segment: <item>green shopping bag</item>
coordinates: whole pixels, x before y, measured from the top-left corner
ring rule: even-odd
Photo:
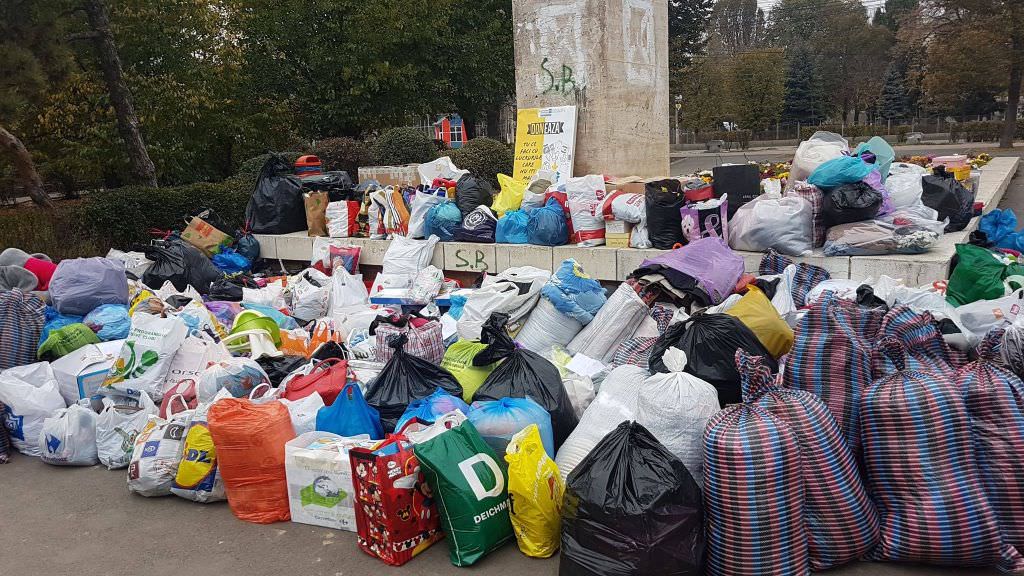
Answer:
[[[991,300],[1005,295],[1003,279],[1008,271],[1006,265],[996,259],[992,251],[970,244],[956,244],[958,262],[948,282],[946,296],[947,300],[956,307],[980,300]]]
[[[492,450],[468,420],[415,445],[415,454],[436,499],[443,529],[448,539],[451,563],[457,566],[472,565],[486,555],[512,539],[514,535],[509,513],[509,500],[507,488],[507,463]]]

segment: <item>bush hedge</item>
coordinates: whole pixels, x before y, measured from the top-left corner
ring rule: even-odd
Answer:
[[[346,171],[353,180],[357,180],[357,171],[360,166],[369,166],[374,162],[369,147],[363,142],[348,137],[335,137],[320,141],[314,146],[313,153],[319,157],[324,171]]]
[[[962,140],[968,142],[998,142],[1001,137],[1004,125],[1003,122],[987,121],[976,121],[972,122],[957,123],[950,126],[950,142],[957,142]],[[1024,137],[1024,120],[1018,120],[1017,124],[1015,138],[1020,138]]]
[[[410,127],[389,129],[379,136],[373,143],[370,149],[373,160],[377,165],[401,165],[413,163],[422,163],[432,161],[438,157],[437,149],[433,141],[420,129]]]
[[[447,154],[458,168],[468,170],[474,175],[488,180],[496,187],[498,186],[497,173],[511,174],[513,169],[513,151],[509,146],[496,140],[484,137],[470,139],[460,148],[451,151]]]
[[[8,247],[19,247],[31,253],[38,252],[45,253],[55,260],[70,258],[87,257],[106,254],[111,245],[92,236],[92,230],[85,225],[84,205],[86,201],[68,201],[59,203],[59,209],[49,210],[33,206],[23,206],[0,209],[0,249]]]

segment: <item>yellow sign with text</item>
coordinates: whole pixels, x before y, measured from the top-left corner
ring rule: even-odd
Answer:
[[[540,169],[549,169],[555,172],[555,184],[563,183],[572,176],[575,148],[576,106],[559,107],[519,109],[517,115],[513,178],[520,181],[529,181]]]

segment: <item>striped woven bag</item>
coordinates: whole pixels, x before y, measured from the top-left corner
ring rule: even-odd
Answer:
[[[14,289],[0,292],[0,370],[33,363],[37,361],[36,354],[45,320],[45,303],[34,294]]]
[[[858,456],[860,450],[859,413],[859,397],[872,382],[872,344],[883,316],[883,311],[863,309],[851,302],[836,298],[832,293],[827,293],[811,307],[795,329],[795,344],[789,355],[783,377],[785,386],[814,393],[822,399],[838,423],[849,448]]]
[[[744,390],[746,402],[752,402],[788,425],[796,436],[800,447],[803,474],[804,498],[804,517],[806,521],[810,564],[813,571],[824,570],[858,559],[877,543],[879,526],[877,513],[863,486],[854,457],[847,446],[833,417],[821,400],[810,392],[784,388],[761,358],[737,351],[737,363],[741,373],[752,384]]]
[[[5,405],[0,401],[0,464],[6,463],[9,461],[11,450],[11,445],[8,430],[3,424],[2,419],[6,409]]]
[[[966,363],[967,359],[964,353],[949,346],[944,339],[930,312],[917,313],[905,306],[895,304],[882,318],[878,331],[878,338],[893,336],[903,345],[906,352],[905,364],[908,369],[917,370],[952,371]],[[873,374],[874,380],[896,371],[895,365],[886,354],[876,354],[874,358]]]
[[[881,524],[880,543],[867,555],[870,559],[958,566],[994,566],[1006,572],[1024,569],[1024,559],[1015,548],[1003,539],[996,515],[986,496],[972,442],[971,421],[966,404],[950,376],[937,372],[904,369],[905,349],[895,338],[887,337],[880,342],[880,352],[888,354],[898,371],[875,382],[861,400],[863,459],[868,487],[878,509]]]
[[[704,433],[704,493],[708,546],[707,575],[714,576],[779,575],[798,576],[809,574],[808,540],[804,519],[805,496],[799,438],[787,424],[756,404],[742,403],[729,406],[710,418]],[[751,372],[745,371],[740,374],[744,390],[754,385],[750,380]]]
[[[960,368],[953,378],[964,398],[971,421],[971,431],[979,470],[988,499],[996,514],[1005,539],[1019,550],[1024,544],[1024,466],[1020,466],[1020,458],[1024,451],[1024,382],[1012,372],[996,363],[997,348],[1002,337],[1002,330],[992,330],[978,347],[978,359]]]
[[[820,267],[805,263],[795,263],[796,271],[791,289],[794,303],[799,309],[806,305],[806,297],[810,290],[822,282],[830,279],[830,272]],[[787,266],[795,264],[792,260],[771,249],[763,256],[759,266],[759,275],[773,275],[782,274]]]

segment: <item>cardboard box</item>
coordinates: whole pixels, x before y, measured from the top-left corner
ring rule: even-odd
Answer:
[[[646,183],[653,182],[672,178],[668,176],[649,178],[641,178],[637,176],[629,176],[623,177],[615,178],[606,182],[606,191],[621,190],[628,193],[644,194],[646,190]]]
[[[634,225],[631,223],[619,220],[609,220],[605,222],[606,234],[624,234],[629,235],[631,232]]]
[[[605,237],[606,243],[606,247],[613,248],[629,248],[630,237],[629,233],[622,234],[610,233],[606,233]]]
[[[414,187],[420,184],[420,178],[417,169],[419,164],[409,164],[402,166],[379,166],[359,167],[357,172],[359,181],[364,182],[368,180],[376,180],[382,186],[409,187]]]
[[[69,405],[75,403],[80,399],[88,398],[97,393],[107,374],[120,353],[124,340],[116,340],[87,345],[59,358],[50,364],[57,382],[61,395]]]

